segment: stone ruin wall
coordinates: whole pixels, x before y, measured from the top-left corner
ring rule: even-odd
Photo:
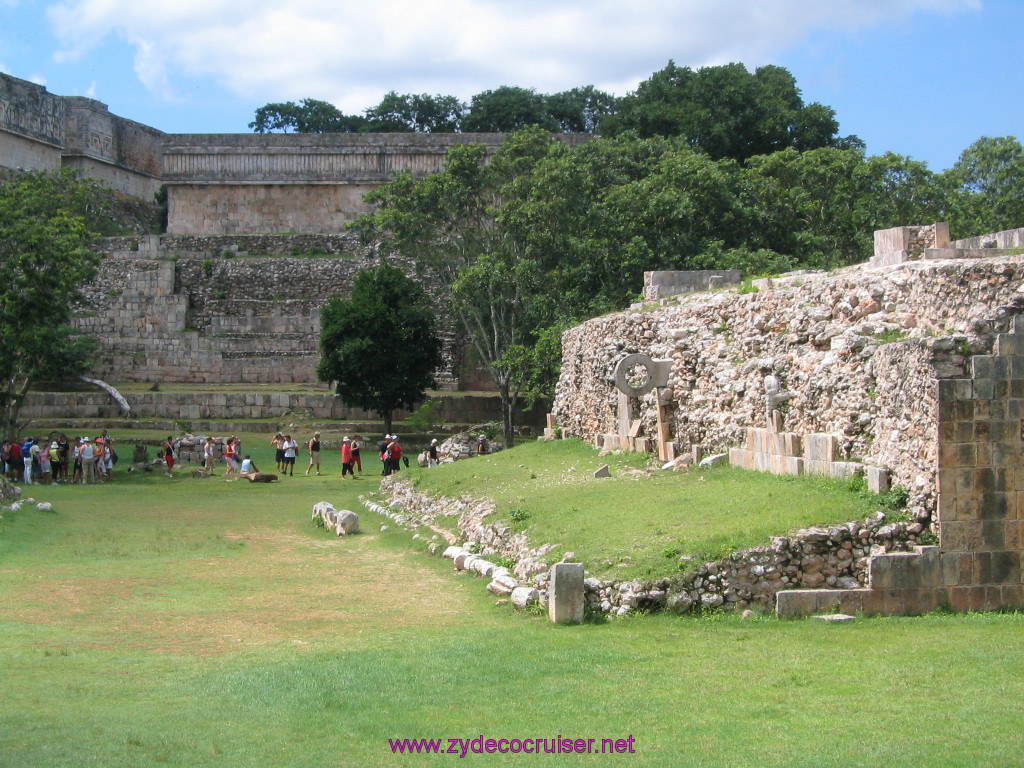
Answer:
[[[160,185],[164,134],[156,129],[111,114],[105,105],[93,99],[59,96],[48,93],[44,87],[0,73],[0,165],[8,168],[51,171],[64,167],[77,169],[124,194],[146,201],[152,200]]]
[[[934,509],[937,419],[935,379],[964,377],[970,355],[990,353],[996,333],[1006,331],[1010,316],[1024,309],[1024,259],[1004,258],[990,261],[908,262],[896,268],[852,267],[834,274],[805,275],[786,286],[749,294],[696,294],[681,298],[677,305],[607,315],[572,329],[563,336],[563,367],[553,408],[554,419],[568,433],[593,442],[600,435],[617,432],[617,392],[610,381],[616,361],[627,353],[640,352],[672,360],[668,407],[671,436],[680,452],[697,445],[707,451],[723,451],[743,443],[747,428],[766,426],[764,376],[772,371],[794,398],[784,405],[786,431],[802,434],[829,433],[839,436],[839,458],[855,459],[891,470],[893,483],[908,487],[919,510]],[[637,404],[645,435],[655,435],[654,393]]]
[[[944,605],[959,611],[1024,606],[1021,560],[1024,552],[1024,404],[1024,256],[982,258],[971,252],[962,260],[911,260],[894,267],[853,267],[834,274],[816,274],[777,280],[758,294],[698,294],[680,299],[677,305],[606,316],[570,330],[563,337],[564,363],[553,412],[565,432],[595,441],[616,431],[618,395],[610,378],[616,361],[632,351],[671,361],[667,411],[675,449],[729,450],[754,434],[780,442],[834,436],[841,458],[890,471],[894,482],[910,489],[913,525],[903,523],[899,541],[880,545],[870,535],[871,551],[859,557],[854,523],[822,533],[831,551],[816,553],[817,542],[798,543],[793,580],[764,581],[769,570],[777,576],[783,538],[739,556],[727,569],[724,582],[737,605],[744,604],[756,562],[758,594],[775,597],[779,615],[800,615],[837,609],[848,613],[917,614]],[[772,372],[790,396],[783,406],[785,426],[767,429],[765,376]],[[656,406],[653,393],[635,404],[646,434],[654,434]],[[808,554],[816,575],[825,577],[827,589],[806,581]],[[920,533],[927,528],[938,536],[939,546],[922,546]],[[842,571],[852,561],[856,585]]]
[[[331,295],[346,297],[358,272],[377,263],[375,256],[360,246],[354,234],[317,237],[261,236],[110,238],[99,244],[106,254],[99,273],[86,290],[86,300],[73,319],[76,327],[94,336],[101,344],[94,375],[116,381],[207,383],[316,383],[316,367],[319,361],[319,310]],[[445,365],[437,373],[439,387],[457,389],[462,372],[464,341],[452,318],[439,313]],[[330,256],[289,256],[294,250],[326,253]]]
[[[290,233],[307,234],[338,233],[359,215],[370,211],[361,198],[400,172],[407,171],[419,177],[442,170],[448,150],[457,145],[483,144],[491,154],[503,143],[503,133],[168,134],[111,114],[103,103],[92,99],[51,95],[44,87],[0,73],[0,168],[53,171],[62,167],[74,168],[127,195],[149,203],[162,186],[167,187],[168,233],[198,235]],[[573,145],[589,140],[587,135],[559,134],[558,140]]]
[[[218,234],[286,232],[317,233],[339,232],[359,215],[372,211],[362,197],[402,171],[421,177],[442,170],[448,150],[458,144],[481,143],[494,153],[504,137],[500,134],[361,134],[295,134],[169,135],[163,150],[163,179],[168,187],[168,232],[175,234]]]

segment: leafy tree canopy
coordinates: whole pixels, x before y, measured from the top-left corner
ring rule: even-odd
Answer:
[[[855,137],[843,140],[837,136],[838,126],[833,109],[820,104],[804,105],[794,78],[785,68],[765,65],[751,73],[740,63],[691,69],[671,62],[642,83],[635,92],[618,101],[617,114],[604,122],[602,132],[606,135],[618,135],[632,130],[641,137],[680,136],[715,159],[728,158],[740,160],[789,148],[804,150],[830,146],[844,146],[860,143]]]
[[[374,131],[385,132],[457,132],[466,108],[464,104],[453,96],[418,94],[410,94],[400,95],[391,90],[377,106],[366,110],[367,128]]]
[[[11,434],[16,427],[17,412],[21,401],[33,382],[45,377],[62,378],[80,373],[88,366],[91,344],[75,337],[68,324],[74,307],[81,298],[81,285],[95,274],[100,257],[88,248],[94,236],[86,221],[96,213],[91,203],[92,186],[67,172],[56,175],[33,172],[0,187],[0,409],[4,434]]]
[[[395,267],[383,263],[374,268],[360,272],[354,281],[349,300],[332,297],[321,311],[321,359],[317,371],[319,380],[336,382],[336,393],[347,405],[374,411],[383,417],[387,431],[391,432],[392,412],[400,408],[412,408],[424,399],[426,389],[436,385],[433,374],[441,364],[441,343],[436,332],[436,323],[432,302],[421,286]]]
[[[362,130],[369,122],[363,117],[346,115],[329,102],[308,98],[297,104],[293,102],[271,103],[258,108],[253,122],[249,123],[249,128],[258,133],[278,132],[289,133],[348,133]]]
[[[989,233],[1024,226],[1024,148],[1016,136],[982,137],[964,151],[954,166],[943,175],[944,186],[950,195],[950,225],[956,236],[963,237]]]
[[[445,170],[418,181],[404,173],[366,197],[378,207],[374,214],[361,217],[355,224],[366,239],[379,241],[386,250],[400,254],[416,263],[418,270],[437,284],[449,287],[452,311],[496,381],[501,399],[506,443],[512,441],[512,414],[525,380],[521,350],[531,346],[534,332],[544,324],[550,291],[544,282],[536,261],[527,256],[520,242],[495,221],[495,214],[519,179],[523,179],[544,156],[566,150],[541,129],[532,128],[512,133],[489,162],[483,145],[460,145],[449,150]]]

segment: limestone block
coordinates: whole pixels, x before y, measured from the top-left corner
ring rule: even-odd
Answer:
[[[335,529],[338,536],[359,534],[359,518],[357,514],[350,510],[340,510],[336,513],[335,522]]]
[[[487,589],[494,594],[507,597],[511,595],[514,589],[519,586],[518,581],[509,575],[505,574],[503,575],[496,575],[492,577],[492,581],[488,584]]]
[[[314,505],[312,511],[312,520],[314,521],[318,519],[322,520],[326,525],[329,514],[335,511],[333,505],[325,501],[321,501]]]
[[[896,589],[914,589],[922,587],[922,563],[923,557],[920,552],[894,552],[870,557],[868,565],[868,584],[870,588],[883,590]],[[929,570],[929,578],[935,582],[932,586],[937,586],[937,577]],[[930,569],[933,555],[929,554]]]
[[[549,616],[552,622],[561,624],[582,622],[584,615],[584,566],[580,563],[557,563],[551,567],[548,595]]]
[[[802,617],[824,612],[834,612],[838,610],[840,601],[839,590],[829,590],[808,589],[804,590],[781,590],[776,595],[776,610],[779,617]]]
[[[837,437],[831,434],[819,433],[805,435],[803,442],[803,452],[805,461],[819,463],[832,463],[835,459]],[[817,473],[820,474],[829,474],[828,470]]]
[[[510,595],[510,601],[515,608],[522,609],[539,602],[539,592],[535,588],[522,586],[514,588]]]
[[[594,478],[606,478],[611,477],[609,465],[605,464],[593,473]]]
[[[802,476],[804,473],[804,466],[805,460],[800,457],[786,457],[786,474],[798,476]]]
[[[833,478],[842,479],[846,479],[862,473],[864,469],[864,465],[857,462],[832,462],[830,466],[830,474]]]

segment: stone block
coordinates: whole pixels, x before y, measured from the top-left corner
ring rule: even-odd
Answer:
[[[754,470],[764,472],[771,472],[771,454],[764,452],[755,452],[753,455]]]
[[[729,461],[731,466],[749,470],[753,469],[753,453],[747,449],[732,448],[729,452]]]
[[[952,552],[945,552],[941,554],[941,584],[947,587],[960,586],[960,553]]]
[[[869,589],[864,589],[862,596],[862,612],[867,616],[884,615],[884,596],[881,591]]]
[[[835,459],[836,447],[836,439],[835,435],[820,433],[806,435],[803,440],[804,458],[810,462],[832,463]],[[827,472],[823,472],[820,474],[827,474]]]
[[[861,473],[864,469],[864,465],[857,462],[832,462],[830,466],[830,470],[829,474],[834,478],[841,479],[847,479]]]
[[[549,618],[552,622],[562,624],[582,622],[584,615],[584,566],[580,563],[557,563],[551,567],[548,597]]]
[[[824,612],[836,612],[839,608],[842,590],[804,589],[806,590],[783,590],[776,593],[776,611],[779,617],[802,617]]]
[[[888,470],[883,468],[871,466],[865,468],[867,484],[869,491],[876,493],[887,493],[890,489],[890,474]]]
[[[790,475],[801,476],[804,474],[804,459],[799,457],[786,457],[786,473]]]
[[[921,587],[926,588],[939,587],[942,582],[942,554],[939,546],[920,546],[915,548],[915,552],[920,556],[920,571],[919,582]]]
[[[883,609],[884,615],[891,616],[902,616],[907,615],[907,608],[903,589],[887,589],[881,591],[883,598]]]
[[[998,334],[995,338],[995,345],[992,349],[992,353],[1005,357],[1009,355],[1024,355],[1024,335],[1018,334]]]

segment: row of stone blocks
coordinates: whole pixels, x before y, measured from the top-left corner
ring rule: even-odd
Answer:
[[[609,450],[616,450],[645,453],[654,451],[656,447],[655,441],[650,438],[637,437],[635,438],[627,437],[612,433],[597,435],[594,447],[598,449]]]
[[[791,590],[777,592],[776,606],[779,616],[801,616],[833,610],[870,615],[913,615],[928,612],[945,605],[957,610],[992,610],[1005,607],[1014,608],[1024,606],[1024,585],[1021,578],[1020,551],[1008,551],[967,553],[942,551],[938,546],[917,546],[910,552],[897,552],[871,556],[868,565],[868,584],[866,588],[849,590]]]
[[[888,473],[883,469],[865,466],[857,462],[835,461],[839,441],[836,436],[826,433],[814,433],[802,436],[795,433],[779,432],[764,428],[747,428],[745,447],[729,449],[729,459],[732,466],[781,475],[820,475],[844,479],[863,472],[867,473],[869,488],[877,493],[888,490]]]

